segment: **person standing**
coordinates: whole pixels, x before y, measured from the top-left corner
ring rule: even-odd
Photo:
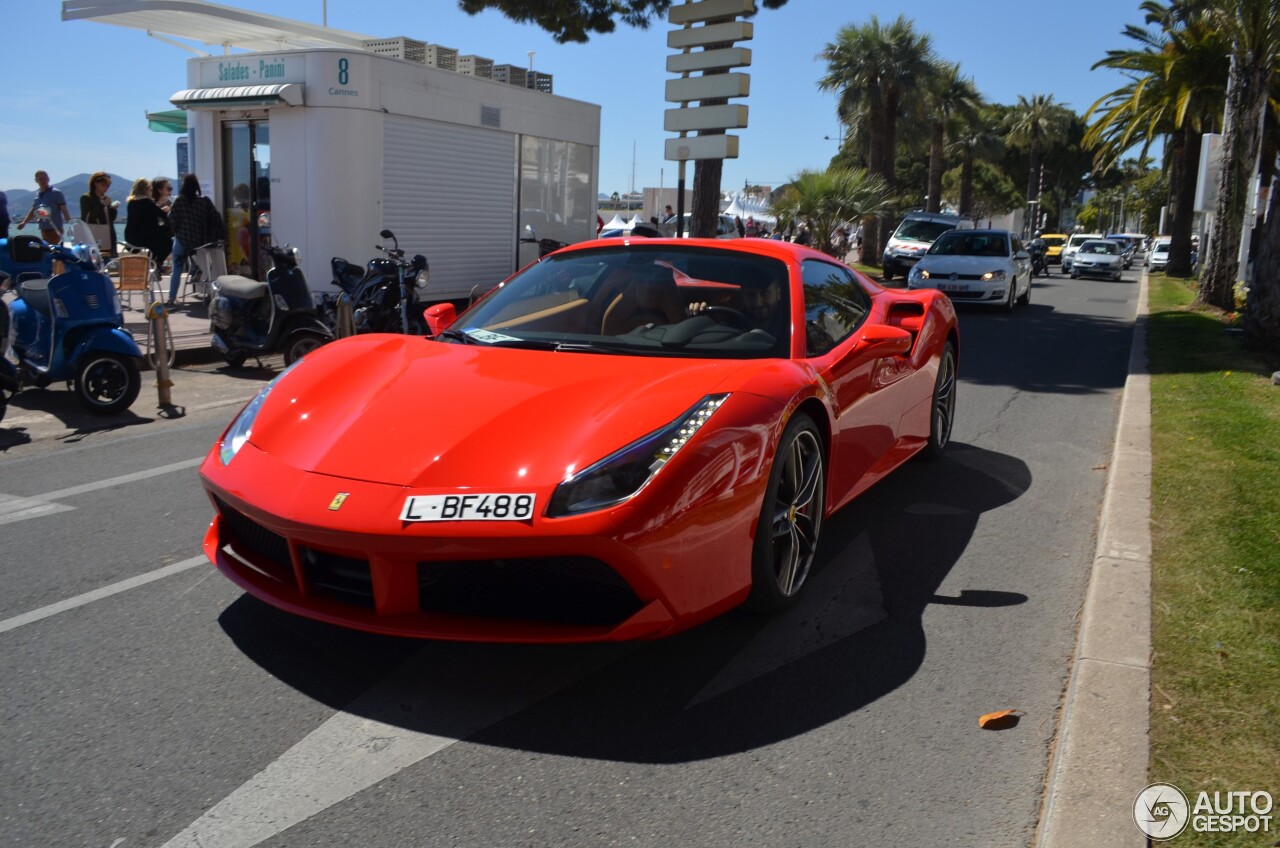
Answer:
[[[49,211],[49,217],[39,219],[38,224],[43,239],[50,244],[60,243],[65,222],[71,219],[63,193],[50,185],[50,179],[47,172],[41,170],[35,172],[34,176],[38,190],[31,209],[18,225],[17,229],[22,230],[28,222],[37,217],[37,210],[44,205]]]
[[[171,238],[168,232],[167,217],[152,197],[152,186],[150,181],[141,177],[134,183],[127,201],[126,216],[125,240],[128,244],[148,250],[154,263],[157,274],[171,250]]]
[[[173,268],[167,305],[174,307],[180,286],[184,259],[199,247],[225,238],[225,230],[221,217],[210,200],[202,195],[198,177],[189,172],[183,179],[178,198],[174,201],[169,213],[169,221],[173,234]]]
[[[119,202],[112,199],[106,194],[112,182],[110,175],[105,172],[96,172],[91,175],[87,192],[80,199],[80,218],[93,229],[100,249],[108,256],[115,256],[117,241],[113,224],[118,216]]]
[[[11,221],[8,206],[7,194],[0,190],[0,238],[7,240],[9,236],[9,228]]]

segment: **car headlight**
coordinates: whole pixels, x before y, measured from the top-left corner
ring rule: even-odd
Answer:
[[[253,424],[272,389],[286,374],[302,361],[298,361],[286,368],[266,385],[259,392],[241,411],[223,436],[219,446],[219,458],[224,466],[228,465],[250,437]]]
[[[1001,282],[1006,280],[1007,276],[1006,272],[1003,270],[995,270],[983,274],[980,279],[985,282],[989,282],[994,281]]]
[[[908,275],[908,286],[918,284],[930,279],[930,275],[928,271],[924,269],[918,264],[912,268]]]
[[[602,509],[624,501],[640,491],[648,482],[698,431],[730,395],[726,393],[707,396],[668,425],[647,435],[564,480],[556,489],[547,511],[547,517],[560,517]]]

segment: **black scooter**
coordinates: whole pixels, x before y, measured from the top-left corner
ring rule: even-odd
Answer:
[[[264,282],[237,275],[220,276],[213,282],[210,305],[212,344],[234,368],[241,366],[249,356],[258,357],[265,353],[283,352],[285,365],[290,365],[312,350],[332,340],[335,336],[317,317],[313,296],[298,263],[298,253],[294,247],[272,245],[266,249],[274,263]]]

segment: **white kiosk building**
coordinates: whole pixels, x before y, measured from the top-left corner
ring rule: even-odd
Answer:
[[[574,243],[595,234],[600,106],[366,50],[368,37],[192,0],[63,0],[63,18],[94,20],[221,45],[227,54],[188,59],[186,87],[172,94],[172,103],[187,110],[192,169],[227,220],[228,269],[256,277],[265,273],[260,254],[251,247],[267,237],[299,247],[305,273],[313,291],[330,291],[330,257],[339,256],[361,264],[375,255],[381,229],[392,229],[405,251],[427,255],[431,272],[428,300],[457,299],[485,290],[537,255],[536,245],[520,244],[526,224],[539,236]],[[264,44],[288,48],[229,53],[230,47]],[[258,214],[270,210],[270,233],[258,230]]]

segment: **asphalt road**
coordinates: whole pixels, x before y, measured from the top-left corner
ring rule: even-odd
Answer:
[[[911,462],[827,523],[813,585],[797,608],[774,620],[733,613],[668,640],[644,644],[551,648],[424,643],[363,635],[292,618],[244,595],[202,560],[199,542],[212,510],[196,479],[195,465],[237,406],[206,402],[178,421],[142,420],[133,427],[26,440],[0,424],[0,842],[17,846],[478,846],[1014,846],[1031,844],[1088,569],[1124,377],[1137,293],[1137,268],[1122,283],[1054,278],[1037,280],[1031,304],[1009,315],[961,307],[961,389],[953,452],[940,463]],[[980,731],[978,716],[1004,707],[1026,712],[1016,728]]]

